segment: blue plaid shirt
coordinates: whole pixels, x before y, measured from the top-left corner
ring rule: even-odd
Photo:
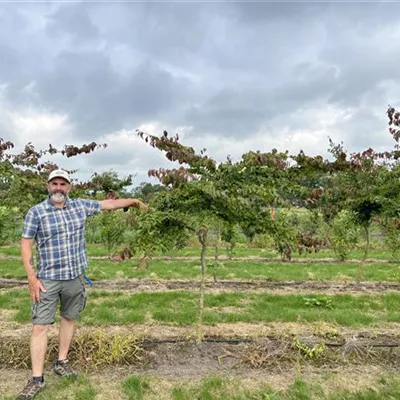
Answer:
[[[86,253],[85,230],[85,224],[86,218],[100,212],[100,202],[91,200],[81,199],[71,199],[67,198],[66,205],[62,208],[58,208],[48,199],[41,203],[31,208],[26,215],[22,235],[23,238],[34,238],[36,241],[38,263],[37,268],[37,275],[39,279],[62,280],[68,280],[76,278],[78,275],[83,274],[88,264]]]

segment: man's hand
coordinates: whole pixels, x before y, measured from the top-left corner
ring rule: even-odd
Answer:
[[[42,282],[35,276],[28,277],[30,296],[33,303],[37,303],[40,302],[40,292],[46,292],[46,290],[43,286]]]
[[[139,210],[148,210],[149,206],[148,208],[148,205],[147,205],[139,200],[138,199],[138,204],[137,202]]]

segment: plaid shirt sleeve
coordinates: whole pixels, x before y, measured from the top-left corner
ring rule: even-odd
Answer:
[[[101,206],[99,201],[95,200],[80,199],[81,203],[81,204],[85,210],[86,215],[89,217],[94,215],[100,212],[101,210]]]
[[[35,238],[39,227],[39,219],[37,213],[34,209],[30,209],[26,215],[24,222],[23,230],[21,236],[24,238],[28,238],[30,239]]]

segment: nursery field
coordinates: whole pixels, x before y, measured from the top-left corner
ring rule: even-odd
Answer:
[[[217,261],[212,257],[208,257],[203,296],[200,292],[201,271],[198,248],[189,247],[163,256],[154,257],[148,268],[137,268],[138,260],[134,258],[120,262],[110,260],[104,247],[97,245],[88,245],[90,264],[87,273],[94,285],[87,287],[88,301],[73,342],[70,357],[75,367],[83,373],[77,381],[59,379],[52,373],[51,364],[56,352],[58,326],[51,327],[46,374],[47,388],[37,399],[216,399],[270,399],[279,400],[330,399],[400,399],[400,380],[398,376],[400,364],[400,292],[400,267],[383,248],[371,249],[368,259],[361,263],[362,251],[354,250],[344,262],[337,261],[330,250],[300,256],[295,255],[290,262],[282,262],[275,251],[252,248],[237,248],[231,257],[222,250]],[[20,262],[18,246],[2,246],[0,250],[0,363],[2,378],[0,382],[0,399],[12,399],[30,376],[29,363],[30,303],[24,272]]]
[[[57,380],[50,367],[57,351],[57,322],[51,329],[45,375],[48,386],[37,399],[170,399],[221,400],[226,399],[323,400],[400,399],[399,365],[400,279],[399,156],[400,112],[390,106],[387,111],[390,135],[396,143],[394,147],[377,152],[370,147],[359,153],[348,152],[343,145],[329,140],[329,160],[322,155],[310,156],[303,152],[247,150],[236,162],[227,154],[226,161],[218,162],[208,155],[205,148],[198,151],[181,143],[178,134],[172,136],[165,130],[160,137],[138,130],[136,137],[180,167],[149,169],[148,176],[159,180],[155,186],[147,181],[132,189],[132,175],[121,177],[115,171],[95,172],[88,181],[68,187],[68,197],[108,201],[103,208],[115,211],[95,214],[86,223],[85,237],[90,263],[87,274],[94,284],[87,287],[88,300],[71,347],[70,361],[82,373],[78,381]],[[12,400],[30,375],[29,346],[31,305],[18,245],[24,218],[31,205],[41,203],[49,193],[48,176],[59,165],[48,159],[55,155],[68,158],[84,155],[106,148],[107,144],[66,145],[60,149],[50,143],[48,149],[37,149],[29,141],[21,153],[15,153],[14,142],[0,138],[1,191],[0,198],[0,397]],[[113,200],[133,198],[142,200],[128,203]]]

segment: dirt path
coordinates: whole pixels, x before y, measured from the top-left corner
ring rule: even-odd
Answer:
[[[392,291],[396,291],[400,290],[400,283],[380,282],[362,282],[358,283],[354,282],[345,283],[328,281],[305,281],[301,282],[256,280],[249,281],[241,280],[222,280],[215,282],[209,281],[204,284],[207,292],[218,291],[216,292],[227,291],[267,291],[282,292],[286,293],[291,292],[296,293],[301,292],[346,293],[371,293]],[[191,280],[159,280],[155,281],[149,280],[114,280],[112,281],[99,281],[95,283],[95,286],[102,289],[113,290],[146,291],[188,290],[192,291],[200,289],[200,282]]]
[[[400,283],[392,282],[348,282],[348,283],[329,281],[301,281],[303,282],[256,280],[249,281],[241,280],[221,280],[216,282],[211,281],[205,282],[205,287],[208,293],[228,291],[269,291],[286,294],[295,293],[322,293],[327,294],[344,293],[359,294],[396,292],[400,290]],[[92,290],[108,290],[110,291],[123,290],[131,292],[153,292],[176,291],[196,291],[200,289],[200,282],[193,280],[164,280],[160,279],[156,280],[140,279],[123,279],[119,280],[107,280],[95,281]],[[7,289],[27,286],[27,280],[11,279],[4,279],[0,278],[0,289]]]
[[[202,325],[201,333],[211,339],[233,339],[237,338],[248,339],[268,337],[275,337],[316,336],[322,338],[335,338],[336,342],[343,342],[345,338],[358,338],[378,342],[400,342],[400,323],[393,322],[382,327],[354,328],[341,327],[334,324],[324,322],[306,323],[283,322],[255,323],[234,322],[236,323],[219,323],[212,325]],[[134,333],[140,338],[153,340],[186,339],[195,338],[198,333],[198,327],[194,325],[188,326],[179,326],[151,323],[149,324],[109,325],[98,327],[78,324],[77,333],[83,333],[88,331],[99,330],[107,334],[119,333],[124,334]],[[31,323],[23,324],[9,320],[10,310],[0,310],[0,338],[15,337],[24,339],[29,336],[31,329]],[[58,325],[49,326],[49,335],[57,335]]]

